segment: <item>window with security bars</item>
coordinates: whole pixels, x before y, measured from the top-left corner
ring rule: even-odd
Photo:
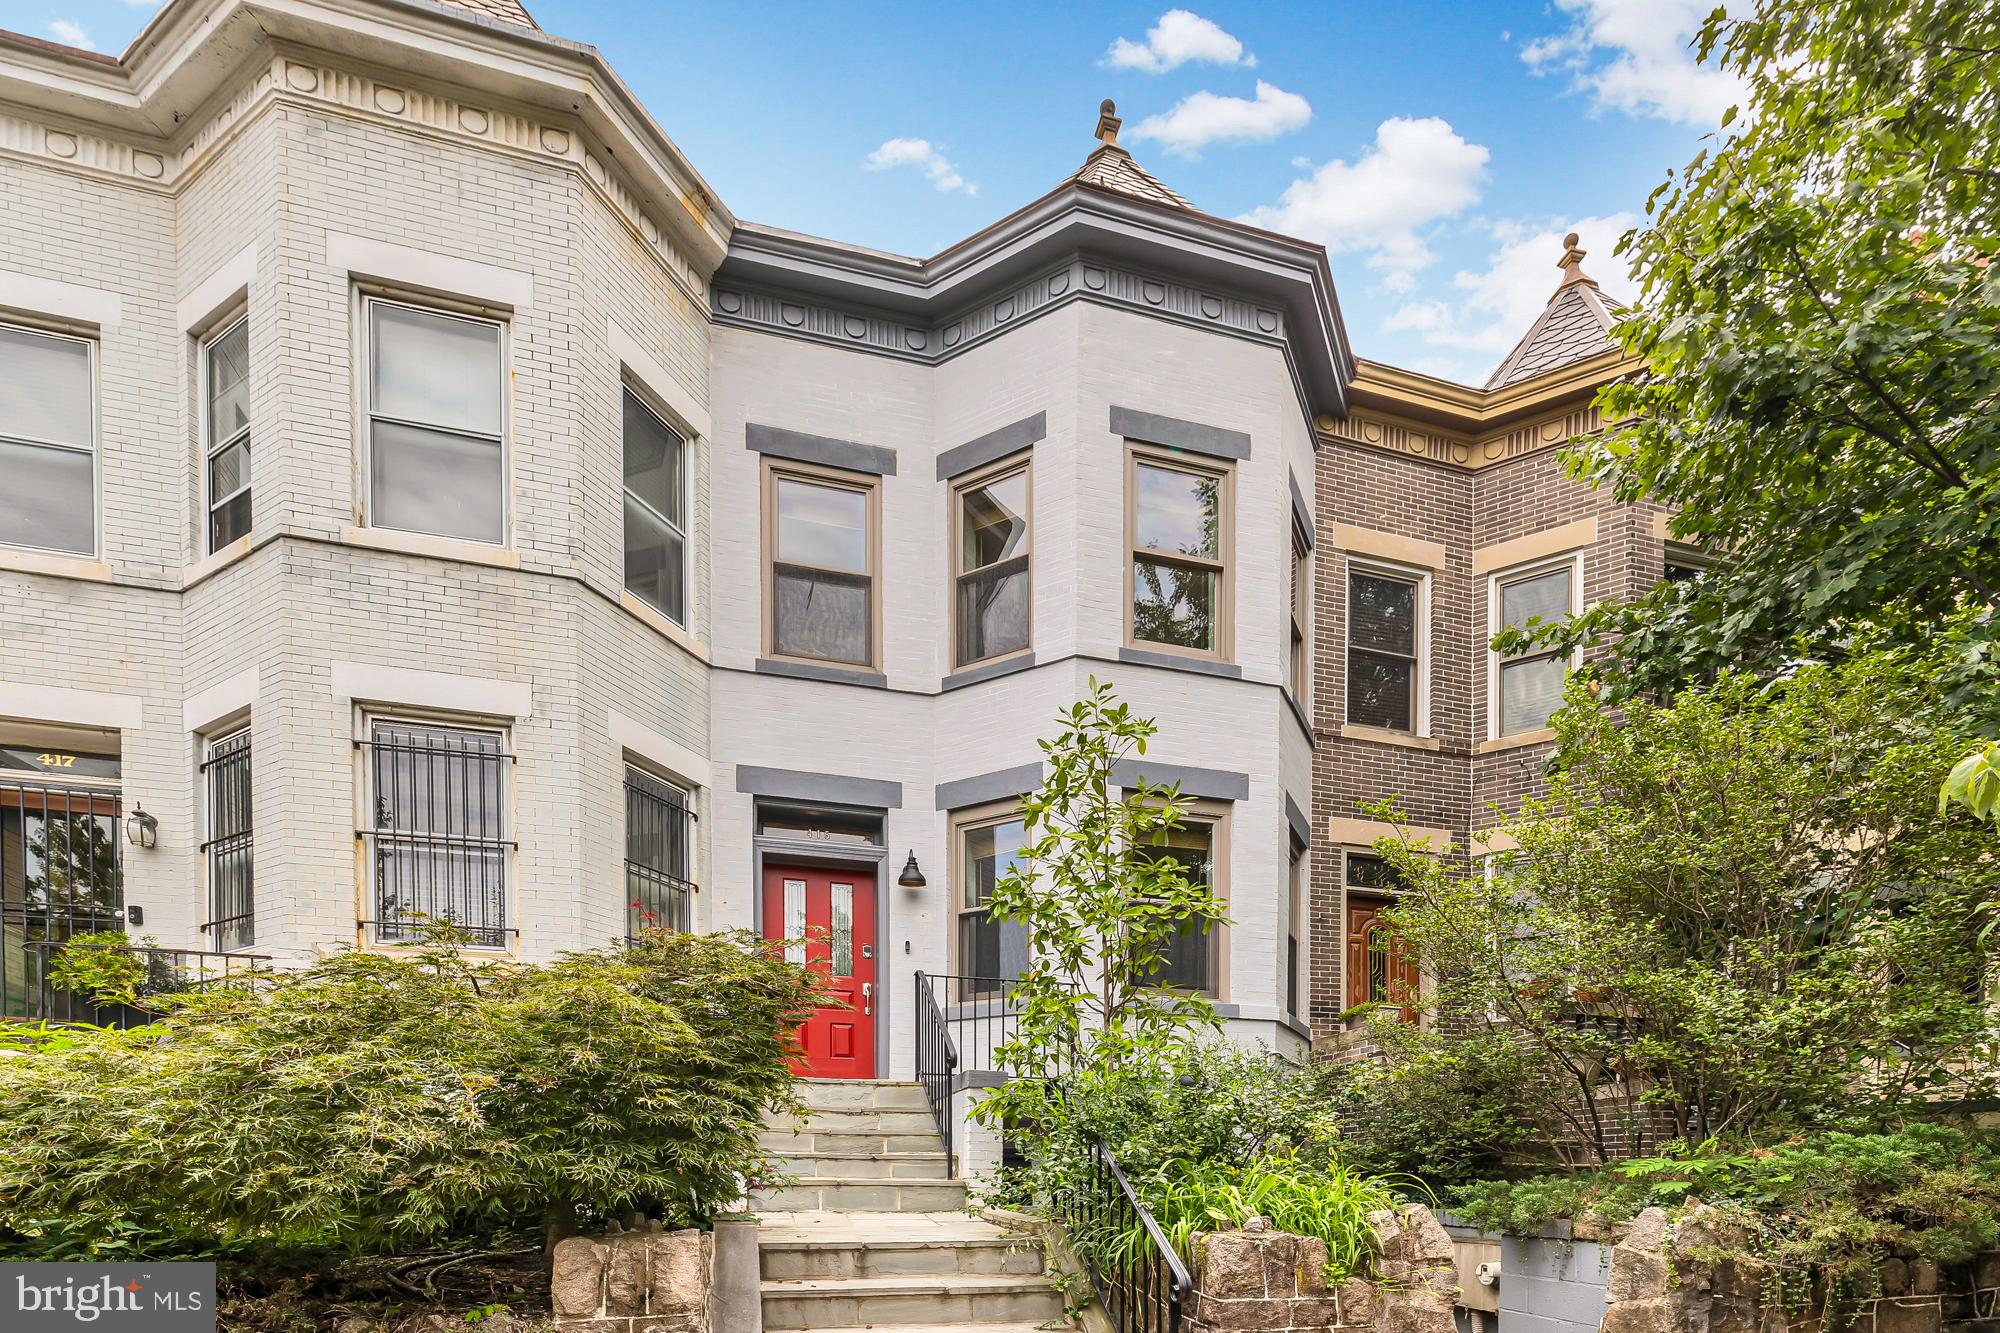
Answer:
[[[641,769],[627,765],[625,778],[627,921],[627,938],[637,940],[645,930],[661,928],[682,932],[692,930],[692,899],[696,889],[692,876],[694,814],[689,793]]]
[[[382,943],[418,940],[429,923],[448,923],[473,947],[502,948],[508,942],[508,869],[515,844],[510,839],[509,801],[512,758],[502,731],[380,719],[373,721],[365,743],[372,819],[364,832],[374,884],[374,938]]]
[[[1347,721],[1352,724],[1414,734],[1418,717],[1420,580],[1354,567],[1349,571],[1347,609]]]
[[[203,845],[209,892],[209,920],[202,928],[218,951],[232,951],[254,944],[254,898],[251,734],[246,727],[211,741],[202,767],[206,799],[207,837]]]

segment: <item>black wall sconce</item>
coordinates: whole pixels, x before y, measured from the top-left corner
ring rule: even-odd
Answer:
[[[919,866],[912,848],[899,876],[898,885],[909,888],[927,888],[927,881]]]
[[[126,833],[130,843],[143,849],[151,849],[157,846],[158,820],[135,803],[133,810],[126,820]]]

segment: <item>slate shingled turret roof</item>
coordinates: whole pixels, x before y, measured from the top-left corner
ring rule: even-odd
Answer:
[[[1574,231],[1565,237],[1565,252],[1559,263],[1564,275],[1546,307],[1483,386],[1489,391],[1515,384],[1617,347],[1609,332],[1621,305],[1602,294],[1597,283],[1580,269],[1585,252],[1578,247],[1579,236]]]
[[[482,16],[538,30],[539,26],[531,17],[519,0],[438,0],[447,7],[460,9]]]
[[[1100,143],[1070,180],[1116,191],[1153,203],[1195,212],[1194,206],[1185,198],[1139,166],[1131,153],[1117,144],[1117,134],[1122,122],[1116,115],[1114,101],[1106,98],[1101,105],[1097,133]]]

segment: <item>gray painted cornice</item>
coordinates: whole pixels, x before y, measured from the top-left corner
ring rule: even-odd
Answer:
[[[943,361],[1071,300],[1087,300],[1275,346],[1285,354],[1305,413],[1344,416],[1352,362],[1323,249],[1197,213],[1162,207],[1072,182],[929,260],[911,259],[752,224],[739,225],[711,286],[711,308],[717,322],[926,364]]]

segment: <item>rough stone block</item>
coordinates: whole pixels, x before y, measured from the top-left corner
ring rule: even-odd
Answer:
[[[1600,1327],[1600,1333],[1675,1333],[1665,1297],[1656,1298],[1628,1300],[1612,1305],[1607,1309]]]
[[[1910,1274],[1909,1265],[1901,1259],[1893,1257],[1883,1263],[1880,1270],[1880,1278],[1883,1295],[1900,1296],[1910,1291]]]
[[[1918,1298],[1886,1298],[1877,1302],[1875,1309],[1875,1333],[1939,1333],[1943,1326],[1942,1311],[1937,1301]]]
[[[552,1308],[558,1317],[585,1318],[597,1315],[603,1307],[604,1272],[608,1248],[598,1242],[584,1237],[571,1237],[558,1242],[553,1255],[551,1290]]]
[[[1614,1248],[1603,1299],[1608,1304],[1663,1298],[1667,1292],[1669,1275],[1665,1257],[1656,1250],[1636,1249],[1621,1244]]]
[[[605,1289],[605,1315],[629,1317],[647,1314],[646,1303],[649,1285],[649,1237],[632,1234],[617,1237],[610,1242]]]
[[[1910,1265],[1910,1286],[1913,1293],[1921,1295],[1935,1295],[1939,1288],[1939,1267],[1935,1260],[1919,1259]]]
[[[698,1230],[689,1229],[649,1238],[650,1268],[648,1313],[656,1316],[698,1313],[705,1308],[709,1285],[708,1238]]]
[[[1207,1235],[1199,1245],[1196,1287],[1206,1295],[1221,1301],[1265,1296],[1262,1237],[1238,1232],[1223,1232]]]
[[[1345,1282],[1338,1292],[1344,1324],[1359,1325],[1376,1323],[1378,1316],[1378,1290],[1374,1285],[1362,1279],[1356,1278]]]

